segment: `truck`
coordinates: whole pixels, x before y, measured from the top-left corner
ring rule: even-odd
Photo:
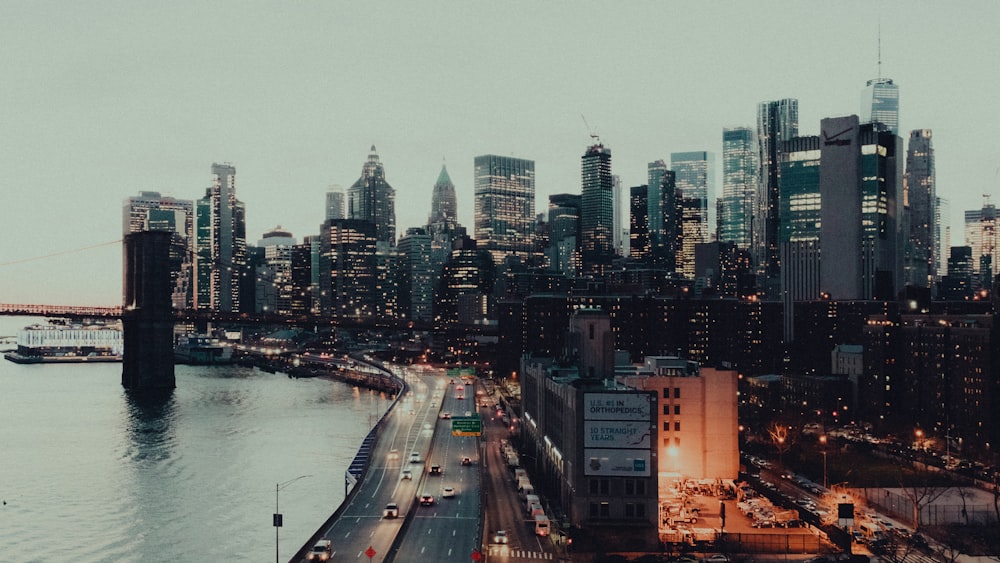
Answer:
[[[550,528],[550,522],[548,517],[544,514],[539,514],[534,517],[535,529],[535,534],[538,536],[544,537],[548,536]]]
[[[525,504],[526,510],[530,510],[530,506],[532,503],[536,503],[540,504],[540,497],[536,494],[525,494]]]

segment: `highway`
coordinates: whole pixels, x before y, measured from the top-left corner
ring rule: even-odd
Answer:
[[[527,517],[513,477],[500,453],[501,441],[509,438],[510,432],[489,395],[473,385],[441,375],[421,375],[415,370],[404,370],[410,389],[387,416],[371,455],[367,473],[338,510],[338,516],[319,535],[332,541],[332,561],[417,563],[477,560],[511,562],[556,559],[556,549],[550,537],[536,536],[533,521]],[[481,416],[483,436],[455,436],[452,432],[452,417],[470,417]],[[397,518],[382,517],[387,503],[397,503],[400,514]],[[492,540],[497,529],[505,530],[510,541],[496,545]],[[433,496],[433,502],[420,504],[420,496]],[[445,488],[453,489],[453,495],[445,496]],[[407,470],[413,478],[402,478]]]
[[[425,467],[439,466],[441,475],[432,475],[425,470],[419,494],[432,496],[434,500],[430,506],[418,506],[399,545],[399,550],[393,561],[401,563],[436,561],[470,562],[472,551],[480,548],[480,466],[477,437],[452,435],[450,418],[442,418],[446,413],[457,416],[472,416],[476,411],[474,394],[470,388],[467,394],[461,381],[436,378],[438,386],[432,396],[440,394],[443,401],[432,443]],[[446,486],[454,489],[454,497],[443,497]],[[464,457],[469,457],[470,465],[461,464]]]

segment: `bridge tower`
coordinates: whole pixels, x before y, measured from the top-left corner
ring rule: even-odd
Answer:
[[[171,265],[170,256],[171,233],[164,231],[146,231],[129,234],[124,237],[123,300],[122,318],[124,342],[122,384],[127,389],[141,392],[176,388],[174,367]]]

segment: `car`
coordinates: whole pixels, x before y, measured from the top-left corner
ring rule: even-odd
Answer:
[[[493,536],[493,544],[508,544],[508,538],[506,530],[497,530]]]
[[[729,557],[724,554],[713,554],[702,559],[702,563],[729,563]]]
[[[429,470],[429,474],[433,476],[441,476],[442,474],[442,468],[438,465],[431,465],[430,469]]]
[[[466,466],[470,466],[472,465],[472,461],[470,457],[466,456],[462,458],[461,465]]]
[[[410,455],[410,460],[409,458],[410,463],[421,463],[422,461],[418,452],[412,452]]]
[[[442,493],[442,497],[445,498],[450,498],[455,496],[456,492],[454,488],[449,486],[450,487],[444,487]]]
[[[411,470],[407,469],[401,472],[401,479],[406,480],[412,480],[413,476]]]
[[[392,502],[387,504],[383,511],[383,517],[387,519],[391,519],[399,517],[399,509],[397,503]]]
[[[389,453],[388,456],[389,459],[396,459],[399,457],[399,453],[397,448],[392,448]]]
[[[435,503],[435,499],[433,495],[428,494],[424,493],[419,497],[419,501],[421,506],[433,506]]]
[[[329,561],[332,555],[332,544],[331,540],[325,539],[321,539],[315,543],[311,550],[307,553],[306,558],[309,561]]]
[[[452,417],[451,413],[446,411],[445,411],[440,414],[440,418],[445,419],[451,419]]]
[[[863,544],[865,539],[864,534],[858,530],[854,530],[851,535],[852,535],[853,542],[859,544]]]

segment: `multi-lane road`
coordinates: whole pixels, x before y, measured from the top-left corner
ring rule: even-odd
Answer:
[[[452,435],[450,416],[476,416],[478,411],[475,389],[461,381],[442,376],[424,376],[410,372],[403,374],[410,388],[384,420],[364,478],[339,510],[339,516],[319,534],[332,542],[332,561],[382,562],[471,561],[473,552],[482,549],[483,512],[481,486],[480,437]],[[389,502],[398,505],[398,517],[388,518],[383,514]],[[422,496],[431,496],[433,501],[420,503]]]

